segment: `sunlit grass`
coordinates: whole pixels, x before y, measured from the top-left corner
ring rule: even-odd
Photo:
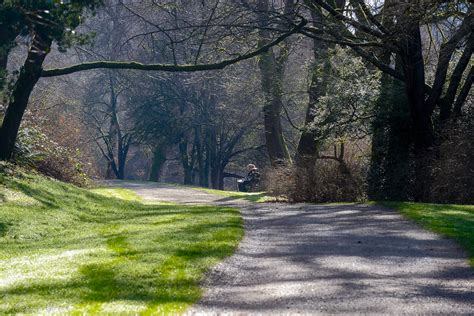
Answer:
[[[470,259],[470,263],[474,268],[474,205],[454,205],[432,204],[401,202],[385,202],[384,205],[398,210],[405,216],[413,220],[421,225],[425,228],[453,239],[457,241],[468,253]]]
[[[119,188],[100,187],[98,188],[90,189],[89,191],[94,193],[108,197],[121,199],[123,200],[141,202],[142,200],[137,194],[130,190],[129,189]]]
[[[270,196],[265,193],[267,192],[253,192],[249,193],[247,192],[227,191],[219,190],[204,188],[196,188],[196,189],[204,191],[208,193],[217,195],[230,198],[231,199],[241,199],[257,203],[273,202],[282,201],[276,197]]]
[[[96,189],[92,192],[35,175],[20,174],[5,176],[0,174],[2,201],[0,207],[0,314],[29,313],[77,314],[81,313],[104,314],[111,313],[146,314],[179,313],[198,300],[201,294],[199,283],[206,271],[224,257],[232,254],[243,233],[241,216],[235,209],[206,206],[146,205],[138,202],[139,198],[130,191],[122,189]]]

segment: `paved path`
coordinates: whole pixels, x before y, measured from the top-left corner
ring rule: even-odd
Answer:
[[[114,184],[133,189],[146,199],[154,201],[169,201],[192,204],[208,204],[229,205],[241,208],[245,222],[246,234],[236,253],[213,269],[204,283],[205,294],[201,301],[190,310],[189,314],[375,314],[474,314],[474,270],[468,266],[465,254],[454,242],[422,230],[393,211],[374,206],[354,205],[254,204],[217,196],[191,189],[143,183],[115,182]]]

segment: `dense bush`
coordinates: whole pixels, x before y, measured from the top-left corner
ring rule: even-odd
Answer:
[[[434,165],[433,172],[433,182],[431,188],[431,202],[442,203],[474,204],[474,120],[470,119],[459,123],[457,127],[450,130],[447,134],[448,135],[440,145],[439,150],[439,156]]]
[[[356,202],[366,200],[365,190],[366,169],[364,163],[355,161],[340,161],[333,159],[318,159],[314,164],[303,166],[299,166],[284,167],[270,170],[266,173],[264,185],[267,191],[271,195],[287,197],[290,202],[315,202],[319,203],[332,202]]]

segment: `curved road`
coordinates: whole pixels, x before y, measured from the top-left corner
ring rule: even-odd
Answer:
[[[188,314],[433,314],[474,314],[474,270],[468,266],[466,255],[454,242],[421,229],[395,212],[377,206],[355,205],[257,204],[216,196],[194,189],[147,183],[121,182],[108,182],[112,185],[130,188],[149,201],[168,201],[190,204],[213,204],[239,207],[245,220],[246,234],[236,253],[213,269],[204,283],[205,293],[201,301],[190,310]]]

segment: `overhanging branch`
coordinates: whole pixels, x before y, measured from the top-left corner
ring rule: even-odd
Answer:
[[[283,34],[270,43],[266,44],[252,52],[239,56],[235,58],[226,60],[216,63],[196,65],[182,65],[160,64],[145,64],[137,62],[109,61],[102,61],[83,63],[63,68],[51,69],[43,70],[41,77],[52,77],[70,74],[81,71],[96,69],[129,69],[151,71],[178,72],[189,72],[215,70],[222,69],[232,64],[255,57],[267,51],[272,47],[280,43],[290,36],[300,31],[306,24],[306,20],[302,20],[298,25],[288,32]]]

